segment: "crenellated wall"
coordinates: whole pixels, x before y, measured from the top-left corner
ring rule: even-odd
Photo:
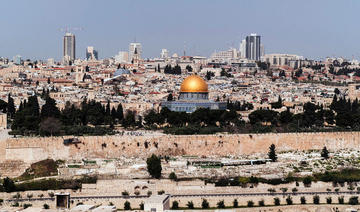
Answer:
[[[16,138],[11,138],[0,143],[0,161],[11,160],[20,160],[29,163],[49,158],[56,159],[108,158],[116,158],[121,156],[130,157],[146,157],[153,153],[164,155],[228,156],[231,155],[246,155],[256,153],[266,153],[270,145],[274,143],[278,151],[299,150],[320,149],[326,146],[329,150],[346,149],[359,149],[360,141],[360,132],[338,132],[334,133],[286,133],[276,134],[272,133],[264,134],[199,135],[183,136],[166,135],[148,136],[99,136],[79,137],[81,144],[64,146],[62,137],[56,137],[42,138],[38,137]]]

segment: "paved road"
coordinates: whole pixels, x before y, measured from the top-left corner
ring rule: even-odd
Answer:
[[[288,196],[321,195],[343,195],[347,194],[354,195],[360,195],[360,192],[354,191],[341,191],[337,192],[278,192],[272,193],[268,192],[264,193],[228,193],[206,194],[178,194],[170,195],[171,197],[176,198],[203,197],[201,198],[210,197],[227,197],[232,196],[236,197],[259,196]],[[146,195],[129,196],[119,195],[112,195],[110,196],[71,196],[71,200],[81,200],[104,199],[126,199],[145,198],[149,197]],[[19,199],[8,199],[4,201],[11,202],[35,201],[48,201],[50,200],[54,202],[55,198],[23,198]]]

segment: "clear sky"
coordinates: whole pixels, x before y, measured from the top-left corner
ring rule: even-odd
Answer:
[[[328,56],[341,56],[360,59],[360,47],[359,43],[360,33],[359,21],[360,1],[356,0],[95,0],[1,0],[0,18],[1,22],[0,39],[0,55],[11,58],[18,53],[25,59],[41,59],[54,58],[58,60],[62,57],[62,37],[64,33],[58,29],[66,26],[83,28],[83,31],[74,31],[77,43],[77,57],[84,58],[86,46],[94,46],[99,52],[100,58],[114,56],[119,50],[128,51],[128,44],[135,39],[143,44],[143,57],[158,57],[162,48],[167,48],[171,54],[176,53],[182,56],[185,42],[187,55],[199,55],[208,56],[214,51],[225,50],[232,46],[239,49],[239,43],[247,34],[254,33],[261,34],[266,53],[286,53],[303,55],[308,58],[319,59]]]

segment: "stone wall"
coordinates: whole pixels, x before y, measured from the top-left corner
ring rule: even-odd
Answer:
[[[202,135],[180,136],[167,135],[145,136],[100,136],[78,137],[82,143],[65,146],[63,143],[63,137],[56,137],[42,138],[38,137],[16,138],[8,138],[4,142],[0,142],[0,162],[8,160],[22,160],[26,163],[30,163],[49,158],[56,159],[108,158],[127,157],[140,157],[145,158],[153,153],[163,155],[171,155],[176,156],[180,155],[211,156],[247,155],[255,153],[266,153],[269,147],[273,142],[276,146],[278,151],[320,149],[326,146],[329,150],[348,149],[358,149],[360,144],[360,132],[338,132],[336,133],[304,133],[260,134]]]

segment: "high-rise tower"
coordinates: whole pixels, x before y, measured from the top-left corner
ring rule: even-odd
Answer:
[[[259,35],[255,34],[250,34],[250,35],[246,37],[246,58],[252,60],[260,60],[261,54],[261,38]]]
[[[71,33],[67,32],[64,37],[63,40],[63,53],[64,61],[69,62],[71,61],[72,62],[74,61],[76,57],[75,52],[75,35]]]

